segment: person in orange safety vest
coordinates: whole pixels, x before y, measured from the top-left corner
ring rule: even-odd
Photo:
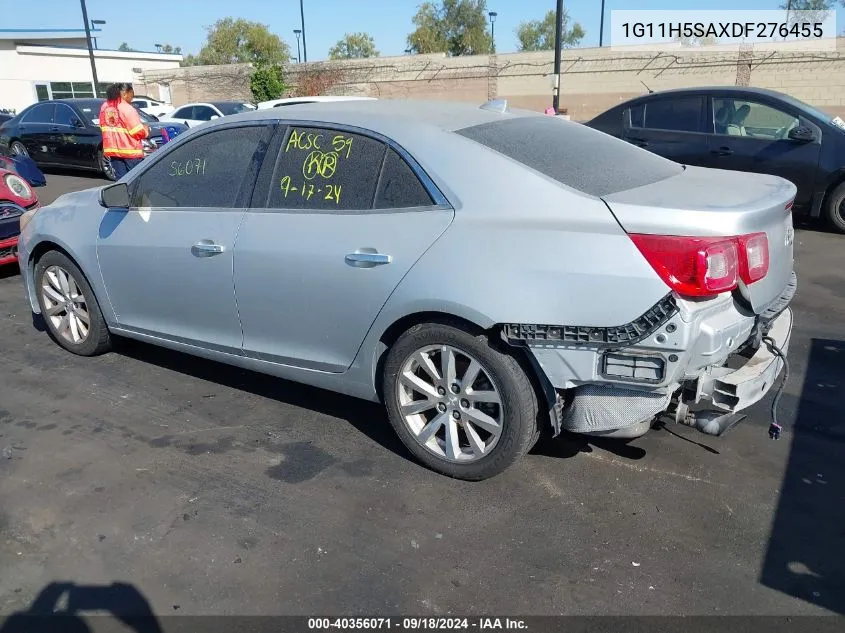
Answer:
[[[134,97],[133,85],[129,83],[114,83],[107,88],[106,100],[100,108],[99,121],[103,139],[103,154],[111,163],[115,179],[118,180],[143,160],[144,156],[142,140],[149,136],[149,129],[141,120],[139,113],[131,103]]]

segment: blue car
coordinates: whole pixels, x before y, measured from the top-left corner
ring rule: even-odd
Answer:
[[[40,187],[46,185],[46,177],[34,161],[28,156],[15,154],[0,145],[0,168],[4,168],[16,173],[28,182],[32,187]]]

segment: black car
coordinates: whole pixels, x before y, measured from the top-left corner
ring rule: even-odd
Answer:
[[[627,101],[592,119],[586,125],[630,142],[679,163],[707,167],[778,175],[792,181],[798,189],[794,207],[816,218],[824,215],[838,231],[845,233],[845,121],[826,113],[787,95],[773,91],[746,87],[704,87],[656,92]]]
[[[12,153],[30,156],[39,166],[59,166],[95,170],[113,181],[114,177],[110,162],[102,155],[102,134],[97,121],[103,99],[63,99],[35,103],[10,120],[0,125],[0,144],[9,148]],[[160,122],[153,116],[139,111],[142,120],[150,127],[149,147],[150,151],[163,143],[162,128],[167,127],[171,137],[186,130],[186,126],[173,122]]]

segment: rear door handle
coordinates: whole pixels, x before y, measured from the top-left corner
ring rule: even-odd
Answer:
[[[55,132],[61,131],[59,130],[61,129],[57,126],[54,126],[50,128],[50,131]]]
[[[733,150],[728,147],[721,147],[716,150],[712,150],[711,153],[720,156],[726,156],[733,155]]]
[[[363,268],[371,268],[377,266],[392,263],[392,255],[383,254],[373,251],[362,249],[345,255],[345,261],[352,266]]]
[[[214,243],[209,240],[201,240],[193,245],[191,249],[192,253],[193,254],[198,257],[208,257],[223,253],[226,248],[222,245]]]

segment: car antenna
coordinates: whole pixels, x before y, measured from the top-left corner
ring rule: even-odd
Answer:
[[[647,86],[644,81],[640,80],[640,81],[644,87],[648,90],[649,94],[652,94],[654,91]]]

